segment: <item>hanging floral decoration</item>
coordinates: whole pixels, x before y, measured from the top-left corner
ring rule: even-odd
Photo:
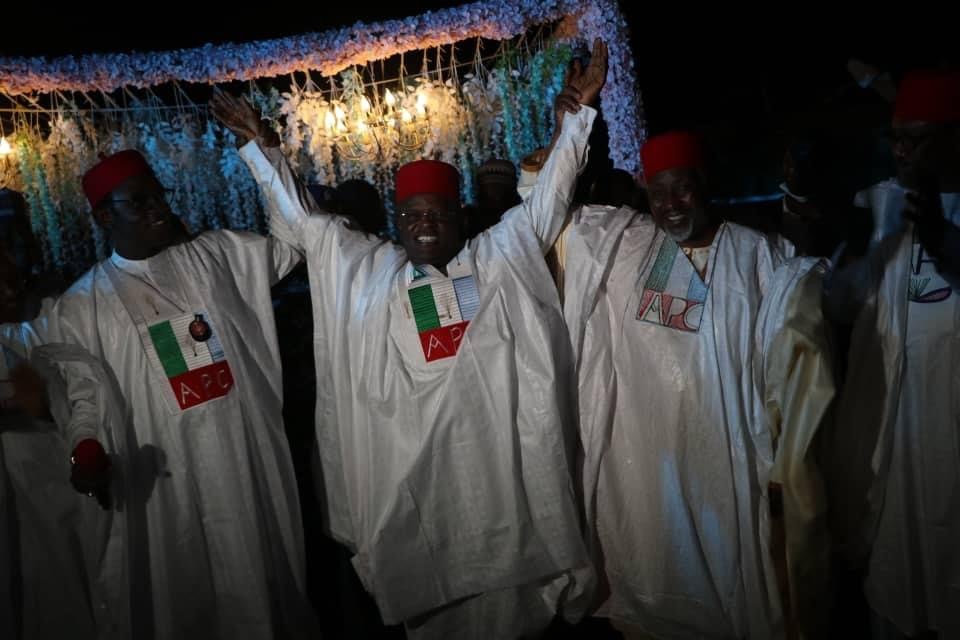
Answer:
[[[265,231],[259,191],[237,151],[233,136],[211,120],[204,106],[191,103],[187,82],[217,83],[251,79],[245,94],[281,134],[282,148],[295,169],[305,180],[333,186],[349,178],[363,178],[378,188],[389,210],[393,199],[393,175],[399,164],[423,157],[442,159],[460,168],[464,202],[474,201],[473,171],[488,158],[508,158],[516,163],[526,154],[549,143],[555,122],[551,107],[575,50],[600,35],[608,44],[611,71],[600,102],[610,134],[611,156],[617,166],[636,172],[644,128],[625,22],[614,0],[575,1],[487,0],[415,17],[278,40],[150,54],[95,55],[52,59],[0,58],[0,96],[17,107],[0,144],[0,186],[23,192],[47,268],[75,275],[109,252],[109,241],[92,221],[78,178],[102,155],[132,147],[142,151],[169,193],[170,204],[191,231],[224,228]],[[400,74],[384,78],[372,62],[400,58]],[[423,66],[411,74],[403,67],[404,52],[418,52]],[[455,58],[468,39],[475,38],[474,59],[462,63]],[[480,38],[499,40],[497,56],[483,58]],[[175,100],[161,100],[152,89],[132,90],[160,85],[171,90]],[[534,27],[550,37],[530,37]],[[304,70],[305,83],[290,74]]]

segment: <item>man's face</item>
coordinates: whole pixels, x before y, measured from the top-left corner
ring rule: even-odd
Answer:
[[[401,243],[404,247],[410,260],[415,264],[430,264],[439,267],[445,266],[462,248],[465,236],[464,220],[459,206],[436,194],[420,194],[407,199],[397,206],[397,224]]]
[[[114,243],[137,249],[140,254],[152,255],[174,244],[183,234],[183,226],[173,213],[166,199],[166,192],[153,175],[139,175],[130,177],[112,191],[104,202],[112,214],[111,221]]]
[[[655,222],[679,244],[698,236],[709,224],[706,208],[706,202],[701,177],[692,169],[669,169],[656,174],[648,185],[650,208]]]
[[[946,164],[957,161],[956,152],[951,153],[951,139],[956,138],[956,125],[944,125],[919,122],[893,122],[893,151],[898,173],[898,179],[902,186],[909,189],[919,188],[921,179],[926,175],[938,176],[944,171]]]

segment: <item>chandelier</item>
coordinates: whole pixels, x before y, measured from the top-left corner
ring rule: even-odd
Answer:
[[[351,161],[385,156],[385,147],[393,147],[408,151],[420,149],[428,139],[431,130],[429,98],[422,87],[412,91],[402,88],[397,94],[386,89],[382,96],[374,91],[372,100],[364,93],[346,91],[341,99],[331,101],[324,116],[324,128],[326,136],[332,139],[339,153]]]

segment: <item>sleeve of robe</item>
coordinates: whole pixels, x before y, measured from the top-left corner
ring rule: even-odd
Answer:
[[[291,222],[277,211],[277,201],[267,197],[264,202],[269,234],[265,237],[252,232],[218,231],[201,234],[198,239],[206,241],[209,246],[218,246],[222,256],[228,261],[228,266],[237,276],[237,281],[242,284],[245,280],[244,270],[252,268],[259,269],[266,263],[270,285],[274,285],[292,271],[303,259],[302,247],[297,241],[297,234]],[[268,152],[282,158],[279,148],[268,149]],[[244,148],[258,149],[256,142],[251,140]],[[303,191],[306,197],[311,197],[304,186],[296,183]],[[240,155],[246,159],[243,148]]]
[[[113,452],[117,448],[109,445],[115,439],[105,423],[104,410],[116,410],[114,399],[108,399],[108,390],[113,388],[101,363],[84,348],[73,344],[51,343],[35,349],[31,355],[31,364],[46,381],[48,386],[51,412],[71,452],[81,440],[88,438],[96,439]]]
[[[193,245],[207,252],[216,265],[210,268],[229,270],[240,289],[249,291],[249,286],[265,277],[269,286],[273,286],[289,273],[303,258],[302,252],[292,241],[293,233],[284,225],[282,220],[271,220],[271,236],[244,231],[238,232],[225,230],[205,232],[192,241]],[[280,237],[273,235],[276,231],[280,233]]]
[[[125,419],[126,405],[115,380],[102,361],[77,344],[50,343],[33,350],[30,364],[46,379],[51,413],[70,452],[81,439],[92,437],[100,442],[112,457],[111,486],[113,509],[104,511],[91,502],[80,508],[76,543],[78,552],[82,555],[87,579],[97,585],[95,598],[110,603],[103,613],[120,636],[129,637],[128,592],[119,587],[127,582],[128,551],[146,544],[145,533],[131,516],[129,487],[124,488],[139,471],[131,458]],[[64,468],[67,475],[68,464],[65,459]]]
[[[271,286],[286,276],[303,260],[302,247],[297,241],[297,234],[293,225],[277,211],[277,204],[275,200],[266,197],[264,204],[268,227],[268,235],[264,237],[256,233],[228,231],[221,231],[203,234],[217,239],[223,248],[224,254],[231,263],[230,267],[236,272],[249,267],[258,268],[262,261],[261,252],[266,252],[266,263]],[[279,147],[267,150],[282,159]],[[244,148],[258,149],[256,142],[251,140]],[[297,183],[303,190],[305,197],[311,197],[305,187]],[[243,282],[242,274],[238,274],[237,282]],[[246,158],[241,148],[241,156]]]
[[[260,146],[255,139],[240,148],[239,153],[248,166],[263,195],[271,232],[275,229],[283,230],[280,235],[300,250],[305,249],[304,228],[307,224],[311,215],[322,213],[312,196],[303,184],[292,171],[279,148]]]
[[[557,241],[566,223],[576,187],[576,179],[585,167],[589,147],[588,140],[597,112],[592,107],[583,106],[577,114],[564,114],[560,133],[553,148],[539,172],[535,183],[522,202],[505,213],[500,224],[530,224],[540,243],[542,252],[545,256]]]
[[[271,231],[276,237],[285,241],[302,253],[310,255],[311,270],[320,265],[330,265],[371,254],[378,248],[389,244],[379,239],[352,228],[348,219],[323,211],[317,204],[307,188],[294,173],[278,147],[260,147],[256,141],[251,141],[239,150],[241,156],[247,164],[264,197]]]
[[[523,160],[517,190],[523,200],[522,206],[526,205],[536,192],[536,186],[541,180],[541,175],[546,175],[548,162],[553,159],[554,163],[550,168],[553,173],[565,167],[576,167],[577,175],[581,171],[589,148],[577,146],[586,143],[584,135],[588,136],[596,113],[592,108],[584,107],[577,115],[564,117],[561,135],[573,136],[574,146],[565,148],[559,154],[556,152],[562,140],[558,139],[553,152],[548,156],[545,149],[538,150]],[[548,266],[556,284],[562,303],[563,297],[567,239],[570,227],[570,206],[576,185],[575,181],[569,185],[559,185],[563,188],[569,186],[569,192],[562,188],[558,194],[566,204],[559,230],[555,233],[550,229],[554,239],[546,253]],[[556,184],[556,180],[545,178],[545,184]],[[543,206],[543,200],[535,201],[533,206]],[[588,122],[584,123],[582,118],[589,118]]]
[[[267,242],[270,259],[268,263],[272,269],[271,278],[274,284],[283,278],[303,260],[302,250],[298,246],[296,242],[296,235],[291,227],[282,216],[274,215],[268,215],[269,234],[267,238]]]
[[[762,356],[762,390],[767,418],[775,445],[770,481],[781,486],[782,493],[786,559],[792,613],[804,637],[821,637],[826,631],[827,615],[830,609],[830,541],[827,525],[827,506],[822,466],[817,456],[818,433],[828,420],[835,393],[830,338],[821,305],[822,282],[826,267],[824,261],[813,265],[811,259],[793,259],[781,266],[773,277],[761,311],[761,335],[766,335]]]

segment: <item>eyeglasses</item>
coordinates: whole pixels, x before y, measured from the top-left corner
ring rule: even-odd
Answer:
[[[439,222],[447,222],[453,220],[457,214],[450,211],[443,211],[425,210],[421,211],[407,210],[399,210],[398,215],[399,219],[405,222],[411,222],[418,219],[428,219]]]
[[[169,196],[174,190],[166,188],[162,188],[157,192],[138,195],[132,198],[112,198],[105,201],[112,204],[123,203],[129,204],[133,208],[142,208],[150,204],[165,204]]]

